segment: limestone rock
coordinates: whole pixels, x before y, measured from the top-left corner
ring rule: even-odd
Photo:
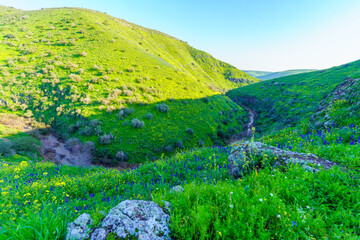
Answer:
[[[123,238],[131,236],[136,236],[140,240],[153,240],[170,239],[169,236],[170,230],[167,223],[170,221],[170,216],[163,211],[157,204],[151,201],[135,200],[126,200],[114,207],[103,220],[101,224],[101,228],[95,230],[90,239],[101,239],[100,237],[108,234],[111,232],[115,233],[118,237]],[[95,234],[100,238],[94,238]]]
[[[74,222],[70,223],[67,229],[68,234],[67,232],[66,240],[81,240],[85,238],[87,236],[91,229],[90,230],[90,226],[93,222],[89,214],[85,213],[84,213],[78,217]]]
[[[77,218],[74,222],[69,224],[66,240],[78,240],[82,239],[101,240],[107,239],[107,236],[111,233],[122,239],[128,238],[134,236],[139,240],[162,240],[169,239],[170,230],[168,224],[170,220],[169,211],[165,211],[152,201],[134,200],[125,200],[110,210],[110,211],[101,222],[100,227],[95,229],[90,229],[90,226],[93,222],[89,214],[84,213]],[[170,208],[170,203],[164,202],[166,208]]]
[[[251,142],[247,141],[237,146],[233,146],[231,153],[228,159],[230,166],[230,173],[233,177],[238,178],[243,175],[244,166],[249,158],[250,160],[250,155],[254,157],[259,156],[266,154],[270,156],[271,155],[277,158],[274,164],[275,166],[284,165],[291,163],[296,163],[302,165],[306,170],[313,171],[319,171],[312,166],[322,166],[326,169],[330,168],[336,164],[336,163],[326,160],[321,159],[314,154],[310,154],[300,153],[284,150],[271,146],[265,144],[260,142]]]

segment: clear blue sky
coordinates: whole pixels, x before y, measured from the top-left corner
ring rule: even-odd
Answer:
[[[274,71],[299,68],[313,68],[317,69],[326,68],[360,59],[360,0],[354,0],[203,0],[72,0],[0,0],[1,5],[11,6],[25,10],[53,7],[84,7],[104,12],[140,25],[158,30],[188,42],[189,44],[241,69],[265,70]]]

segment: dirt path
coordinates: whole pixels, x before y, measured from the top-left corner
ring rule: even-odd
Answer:
[[[247,132],[245,137],[248,137],[252,135],[252,127],[254,127],[254,119],[255,113],[249,108],[245,106],[241,106],[248,111],[250,115],[249,116],[249,123],[247,125]]]
[[[252,128],[254,127],[254,123],[256,115],[256,113],[251,109],[246,106],[236,103],[243,108],[249,112],[249,122],[244,126],[243,127],[243,131],[233,136],[228,143],[229,144],[233,144],[237,142],[252,136]]]

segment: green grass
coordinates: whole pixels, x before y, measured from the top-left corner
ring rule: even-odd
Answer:
[[[82,212],[87,212],[96,220],[94,224],[98,224],[101,219],[100,211],[106,212],[123,200],[130,199],[152,200],[164,208],[162,200],[169,201],[172,206],[170,227],[172,237],[179,239],[239,239],[247,237],[262,239],[266,238],[283,239],[334,239],[338,238],[355,239],[360,230],[359,173],[353,169],[351,163],[346,170],[337,166],[327,170],[322,170],[318,173],[307,172],[299,166],[273,169],[268,167],[254,171],[237,180],[231,178],[227,166],[231,147],[217,147],[196,149],[141,165],[137,168],[122,172],[115,170],[98,167],[84,168],[65,166],[56,166],[52,163],[43,162],[33,163],[20,156],[15,157],[24,160],[19,164],[18,160],[14,162],[12,158],[3,158],[7,163],[0,166],[0,184],[2,201],[0,207],[1,239],[15,238],[20,239],[65,239],[67,223],[74,221]],[[334,144],[317,148],[335,155],[338,148]],[[170,193],[171,187],[180,184],[186,189],[183,193]],[[286,136],[280,133],[283,141],[287,141]],[[348,150],[353,150],[360,145],[352,146]],[[338,156],[338,162],[342,162],[342,156]],[[359,151],[355,156],[359,160]]]
[[[234,90],[230,90],[227,94],[231,99],[252,109],[259,114],[255,122],[257,128],[257,132],[262,134],[281,129],[297,125],[300,121],[304,120],[308,121],[312,113],[314,113],[325,96],[329,94],[333,89],[345,79],[349,77],[356,78],[360,77],[360,61],[356,61],[351,63],[328,69],[278,78],[242,87]],[[359,118],[357,122],[351,122],[358,125]]]
[[[186,148],[196,147],[199,140],[207,145],[217,144],[226,140],[217,138],[216,131],[217,126],[226,131],[230,127],[235,128],[239,124],[234,120],[227,125],[221,124],[221,110],[239,119],[247,113],[221,94],[230,89],[260,81],[228,64],[215,59],[209,54],[193,48],[184,42],[160,32],[142,27],[102,13],[86,9],[74,8],[45,9],[34,11],[14,11],[3,7],[0,16],[1,23],[0,50],[0,93],[2,97],[0,103],[4,111],[10,111],[29,117],[33,117],[52,126],[65,139],[72,137],[93,141],[99,150],[107,151],[112,158],[121,150],[130,156],[130,161],[140,162],[160,155],[166,146],[173,145],[173,141],[181,141]],[[84,127],[94,118],[102,122],[96,134],[93,129],[77,129],[80,131],[68,131],[69,126],[78,124]],[[122,121],[116,116],[120,109],[127,108],[134,108],[135,112]],[[115,139],[108,145],[104,145],[99,142],[100,135],[111,133]],[[145,122],[145,126],[140,129],[133,129],[127,122],[135,118]],[[157,112],[155,106],[160,103],[165,103],[171,108],[167,114]],[[186,128],[192,128],[195,134],[191,138],[184,132]],[[155,115],[151,121],[145,117],[148,113]]]

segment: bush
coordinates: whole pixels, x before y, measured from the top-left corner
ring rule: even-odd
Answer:
[[[31,152],[38,151],[40,144],[35,138],[26,136],[27,137],[21,137],[13,140],[12,142],[13,146],[12,147],[15,151],[20,152]]]
[[[156,104],[155,108],[156,106],[156,108],[159,112],[163,112],[167,113],[170,109],[168,105],[164,103],[160,103],[162,104]]]
[[[133,67],[131,67],[127,69],[129,73],[130,72],[135,72],[135,68]]]
[[[95,156],[99,159],[110,159],[112,158],[110,150],[106,148],[100,148],[102,149],[98,149],[95,154]]]
[[[133,92],[130,90],[123,90],[124,95],[127,96],[133,96]]]
[[[94,132],[93,128],[89,127],[90,126],[85,126],[85,128],[80,131],[79,134],[83,136],[90,136],[94,134]]]
[[[182,143],[180,139],[179,142],[178,140],[175,144],[175,147],[179,149],[184,149],[185,148]]]
[[[193,135],[194,133],[194,131],[190,128],[186,128],[185,132],[189,134],[189,135]]]
[[[149,113],[145,116],[150,120],[153,118],[153,114]]]
[[[111,133],[107,134],[105,133],[104,135],[100,137],[100,143],[105,144],[110,144],[112,139],[114,139],[113,135]]]
[[[131,127],[138,128],[143,128],[144,126],[144,122],[139,120],[140,119],[134,118],[132,121],[131,125],[133,126]]]
[[[127,161],[128,159],[127,153],[126,155],[122,150],[120,151],[118,151],[116,155],[116,158],[120,160],[121,161]]]
[[[81,53],[80,51],[79,56],[86,57],[87,55],[88,54],[84,51],[82,52]]]
[[[173,146],[169,145],[164,148],[165,150],[165,151],[169,152],[173,152],[174,148],[173,150]]]
[[[99,120],[95,119],[93,120],[88,124],[93,127],[94,127],[102,124],[101,123]]]
[[[118,117],[122,120],[127,117],[135,111],[133,108],[123,108],[125,109],[121,109],[119,113],[117,114],[117,118]]]
[[[7,140],[0,139],[0,157],[2,156],[6,156],[10,155],[15,154],[14,150],[12,148],[12,143],[9,141],[5,141]]]

